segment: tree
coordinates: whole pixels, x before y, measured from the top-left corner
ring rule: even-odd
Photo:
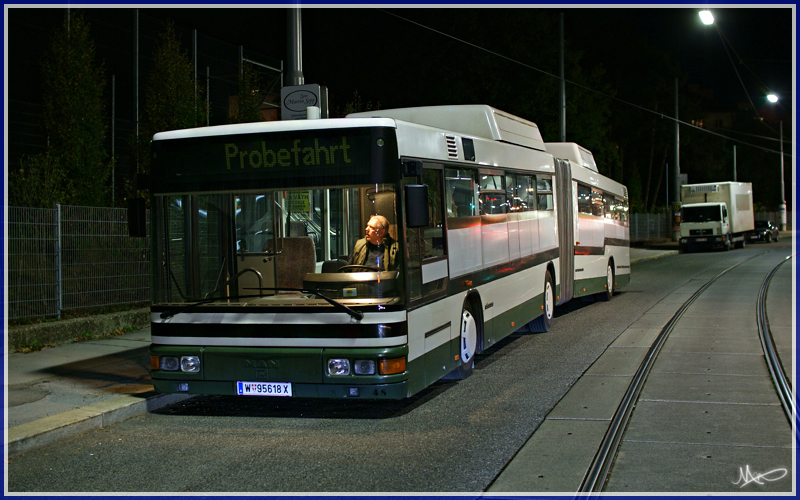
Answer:
[[[155,133],[163,131],[197,127],[205,124],[206,108],[204,97],[204,89],[194,80],[192,64],[187,52],[182,50],[172,22],[167,22],[159,36],[159,40],[153,55],[153,65],[147,76],[143,87],[144,103],[136,149],[137,160],[142,173],[150,173],[150,142]]]
[[[238,93],[236,97],[236,101],[228,117],[229,123],[245,123],[263,121],[264,119],[260,112],[264,97],[260,89],[261,83],[259,74],[250,63],[244,63],[238,79]]]
[[[108,200],[110,191],[107,182],[110,171],[110,163],[105,148],[106,127],[103,120],[105,108],[103,90],[106,83],[103,67],[95,63],[95,46],[89,35],[89,26],[81,13],[73,11],[62,27],[54,35],[41,61],[41,71],[44,102],[43,122],[49,141],[48,151],[40,158],[30,158],[26,160],[31,167],[27,174],[36,176],[45,175],[51,187],[46,190],[52,194],[52,178],[70,180],[70,185],[63,184],[64,196],[55,196],[59,201],[90,206],[101,206]],[[38,204],[47,204],[42,198]]]
[[[66,203],[71,201],[71,196],[75,191],[72,180],[59,162],[58,157],[53,156],[48,152],[37,155],[23,158],[20,162],[19,168],[8,172],[9,196],[8,202],[10,206],[44,208],[50,208],[57,203]]]
[[[372,111],[381,109],[380,101],[374,104],[370,101],[364,103],[358,89],[353,92],[352,100],[346,102],[343,107],[336,107],[331,117],[345,118],[344,117],[351,113]]]

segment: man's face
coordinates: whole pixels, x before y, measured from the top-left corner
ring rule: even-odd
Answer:
[[[386,229],[382,228],[379,221],[372,218],[368,223],[366,227],[366,237],[369,242],[376,245],[381,244],[384,236],[385,230]]]

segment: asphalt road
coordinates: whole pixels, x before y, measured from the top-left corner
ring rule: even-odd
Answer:
[[[439,382],[410,400],[393,402],[342,400],[280,400],[226,397],[200,397],[14,458],[7,466],[8,492],[481,492],[493,481],[569,388],[619,334],[666,295],[693,279],[707,277],[746,257],[783,244],[749,245],[742,250],[673,256],[634,265],[631,283],[607,303],[573,301],[558,309],[552,330],[545,334],[513,335],[478,358],[472,377],[461,382]]]

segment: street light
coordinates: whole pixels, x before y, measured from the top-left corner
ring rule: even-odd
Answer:
[[[710,10],[704,10],[699,12],[699,15],[702,22],[706,25],[710,25],[714,23],[714,18]]]
[[[769,94],[768,96],[767,94],[767,99],[769,102],[774,103],[778,102],[779,99],[777,98],[779,97],[774,94]]]

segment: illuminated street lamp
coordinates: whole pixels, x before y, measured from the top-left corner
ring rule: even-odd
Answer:
[[[767,100],[772,103],[774,103],[778,102],[778,96],[777,96],[773,94],[769,94],[768,96],[767,94]]]
[[[699,12],[699,15],[702,22],[706,25],[710,25],[714,23],[714,18],[710,10],[704,10]]]

